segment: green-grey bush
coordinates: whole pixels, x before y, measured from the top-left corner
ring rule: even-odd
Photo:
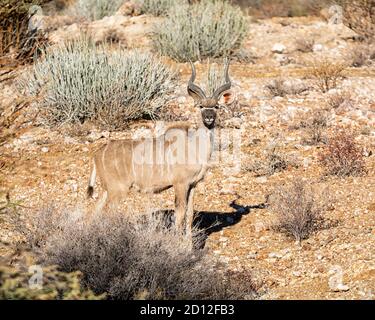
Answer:
[[[203,0],[192,5],[185,5],[172,7],[164,21],[155,26],[152,38],[154,48],[160,53],[180,62],[189,61],[194,61],[210,57],[216,58],[229,55],[234,51],[239,48],[247,33],[247,20],[239,7],[235,7],[225,1],[213,0]]]
[[[83,123],[88,120],[113,129],[120,128],[130,120],[145,117],[155,118],[166,104],[177,83],[175,73],[162,63],[159,59],[148,53],[122,50],[111,51],[105,46],[97,47],[89,40],[79,39],[65,44],[51,51],[46,52],[45,57],[36,63],[31,74],[22,84],[31,95],[40,95],[41,99],[40,107],[43,118],[48,125],[57,125],[67,123]]]
[[[176,5],[180,5],[187,4],[187,0],[137,0],[136,2],[140,4],[142,13],[153,14],[151,15],[159,16],[166,15],[170,8]]]
[[[85,17],[91,20],[98,20],[103,18],[106,16],[110,16],[114,14],[124,2],[123,0],[78,0],[72,8],[74,14]]]

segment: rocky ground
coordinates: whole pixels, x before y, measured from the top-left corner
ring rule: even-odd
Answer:
[[[319,18],[275,18],[250,22],[250,33],[242,52],[245,61],[238,59],[233,61],[230,72],[238,95],[239,107],[233,118],[222,112],[224,128],[241,128],[241,169],[235,173],[227,171],[227,164],[220,163],[213,167],[197,189],[195,200],[197,215],[211,221],[219,220],[219,226],[208,237],[206,244],[210,254],[218,257],[232,269],[250,269],[258,285],[261,299],[374,299],[375,293],[375,150],[375,65],[371,64],[360,68],[348,68],[337,89],[324,94],[316,89],[314,81],[304,76],[313,62],[327,57],[337,60],[349,61],[351,52],[356,45],[351,31],[342,25],[331,25]],[[123,132],[112,133],[100,131],[92,127],[51,129],[34,125],[33,110],[24,110],[25,124],[0,147],[0,181],[3,198],[8,191],[12,202],[19,203],[17,219],[10,212],[0,218],[0,241],[13,243],[20,239],[19,226],[33,218],[34,213],[50,204],[83,209],[91,205],[85,198],[89,169],[90,152],[109,138],[128,137],[137,129],[150,125],[143,122],[135,123]],[[322,189],[328,187],[333,199],[324,216],[333,223],[329,228],[319,231],[300,244],[271,228],[275,217],[264,204],[268,195],[275,189],[299,176]],[[317,161],[317,156],[325,144],[310,145],[304,142],[307,130],[297,125],[313,110],[327,109],[328,119],[327,137],[338,125],[356,132],[356,141],[365,149],[367,174],[360,177],[324,177],[322,168]],[[127,17],[109,17],[91,24],[88,28],[103,28],[107,23],[132,48],[131,42],[148,50],[147,32],[155,19],[147,16]],[[286,169],[272,174],[260,174],[251,169],[254,162],[264,160],[264,152],[273,143],[277,143],[282,154],[294,161]],[[169,191],[151,198],[133,193],[124,204],[134,212],[173,208],[173,191]],[[188,65],[167,61],[181,72],[181,89],[176,104],[177,113],[194,121],[196,117],[192,102],[185,92],[185,85],[190,73]],[[298,94],[289,94],[284,97],[273,97],[265,87],[276,77],[282,77],[294,86],[306,87]],[[351,102],[334,110],[328,103],[329,97],[342,90],[351,92]],[[16,97],[14,82],[9,81],[1,84],[0,95],[4,105]],[[314,44],[310,52],[303,53],[297,50],[296,43],[299,38],[314,39]],[[53,36],[56,42],[67,37],[78,26],[74,24],[54,31]],[[202,73],[207,66],[203,64],[197,64],[198,73]],[[340,289],[335,289],[335,282],[343,284]],[[4,255],[7,249],[0,251]]]

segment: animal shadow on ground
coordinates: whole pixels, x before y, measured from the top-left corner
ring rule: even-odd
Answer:
[[[245,206],[237,204],[235,199],[228,205],[235,210],[228,212],[206,211],[195,212],[194,215],[193,228],[199,231],[198,232],[199,241],[195,243],[199,247],[195,249],[200,249],[204,248],[206,240],[210,234],[220,231],[226,227],[234,225],[241,221],[242,217],[250,213],[252,209],[264,209],[267,204],[265,203],[254,205],[247,205]],[[152,213],[155,215],[163,215],[163,219],[166,227],[170,227],[174,222],[174,210],[159,210]]]

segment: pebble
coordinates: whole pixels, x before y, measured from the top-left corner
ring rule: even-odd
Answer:
[[[247,256],[248,259],[257,259],[257,253],[249,253]]]
[[[226,237],[220,237],[219,240],[219,242],[227,242],[228,240],[228,238]]]
[[[283,257],[283,255],[279,253],[278,253],[273,252],[269,254],[268,257],[271,258],[275,258],[279,259]]]
[[[323,50],[323,45],[321,44],[315,44],[313,47],[313,51],[315,52],[319,52]]]
[[[276,43],[272,48],[272,52],[281,54],[282,53],[286,50],[286,46],[282,44],[278,43]]]

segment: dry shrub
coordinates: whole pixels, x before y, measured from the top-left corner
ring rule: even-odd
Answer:
[[[324,132],[325,132],[328,126],[329,118],[327,111],[318,109],[319,110],[313,110],[308,113],[303,121],[301,121],[300,126],[306,130],[306,137],[303,138],[304,142],[311,145],[315,145],[326,141],[325,136]]]
[[[18,131],[23,127],[28,120],[22,116],[24,110],[30,106],[30,104],[35,102],[39,99],[33,97],[33,98],[22,97],[14,96],[13,100],[9,104],[5,105],[4,104],[0,105],[0,146],[8,142],[8,141],[16,136]]]
[[[320,163],[325,167],[327,174],[341,176],[360,175],[365,173],[365,162],[362,148],[356,143],[353,134],[340,130],[333,135],[329,140],[324,150],[320,153],[319,158]]]
[[[312,52],[314,47],[315,41],[312,39],[300,38],[296,40],[296,50],[305,53]]]
[[[274,227],[276,230],[285,233],[289,236],[294,237],[296,241],[300,242],[304,239],[308,238],[311,234],[319,229],[323,216],[322,216],[328,203],[328,198],[326,192],[317,193],[311,186],[300,178],[296,178],[293,182],[289,184],[276,189],[269,199],[269,204],[270,210],[277,216],[277,221]]]
[[[328,105],[333,108],[336,109],[344,105],[351,106],[353,102],[352,95],[350,92],[351,91],[339,91],[335,93],[331,95],[330,95],[327,101]]]
[[[35,221],[31,241],[37,250],[41,262],[48,265],[53,264],[58,266],[60,271],[69,272],[78,270],[83,273],[82,285],[92,290],[97,294],[106,293],[109,299],[232,299],[248,297],[254,295],[254,287],[251,281],[246,285],[237,277],[228,278],[218,265],[207,255],[205,250],[192,250],[190,238],[177,232],[174,225],[170,225],[170,221],[156,215],[139,215],[119,213],[104,213],[88,218],[75,213],[59,212],[53,209],[43,211]],[[199,245],[202,240],[199,233],[194,231],[194,244]]]
[[[343,10],[343,19],[344,24],[359,34],[362,38],[367,39],[375,39],[375,0],[336,0],[337,3],[342,6]]]
[[[344,78],[344,72],[347,66],[343,63],[335,62],[325,59],[314,64],[312,68],[306,73],[306,77],[313,78],[315,81],[318,88],[324,93],[328,91],[337,87],[338,81]]]
[[[37,33],[28,30],[28,21],[29,9],[34,5],[40,5],[46,2],[45,0],[2,0],[0,7],[0,68],[13,68],[21,64],[31,62],[36,54],[38,53],[40,48],[44,46],[47,42],[46,37],[42,34]]]

